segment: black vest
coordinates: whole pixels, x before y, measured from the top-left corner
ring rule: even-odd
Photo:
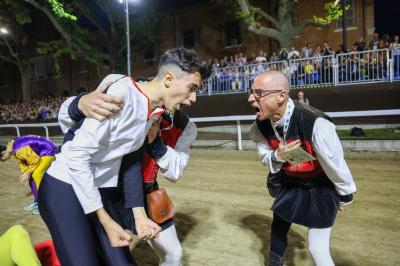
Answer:
[[[289,127],[286,136],[287,143],[300,139],[302,143],[302,148],[307,152],[316,157],[312,142],[312,138],[314,125],[317,118],[321,117],[325,119],[332,120],[328,116],[321,111],[317,109],[296,101],[295,102],[295,107],[289,123]],[[287,163],[284,164],[281,169],[282,174],[284,174],[290,177],[298,179],[311,179],[323,175],[325,175],[318,161],[316,159],[315,161],[307,162],[292,166]],[[257,120],[257,126],[259,130],[265,138],[270,148],[274,150],[278,148],[280,140],[275,135],[274,131],[270,122],[270,120],[261,121]]]

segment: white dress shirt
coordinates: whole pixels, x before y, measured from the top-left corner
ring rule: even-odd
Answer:
[[[66,101],[64,101],[60,107],[58,115],[58,119],[59,125],[63,133],[66,134],[71,127],[73,127],[76,122],[70,118],[68,111],[69,106],[71,103],[76,97],[77,96],[71,96],[73,97],[69,97]]]
[[[71,184],[86,214],[97,210],[103,206],[99,192],[97,187],[117,187],[118,175],[122,157],[127,154],[140,148],[145,140],[148,130],[163,110],[158,108],[150,114],[149,107],[149,99],[140,90],[129,77],[122,78],[122,75],[113,74],[106,77],[102,82],[99,87],[106,82],[113,81],[117,81],[110,86],[107,93],[117,96],[122,97],[124,101],[124,106],[120,113],[102,122],[96,120],[91,118],[86,118],[81,127],[75,132],[75,136],[72,141],[65,143],[62,148],[61,153],[57,154],[55,159],[47,171],[51,176],[64,182]],[[60,109],[60,114],[64,113]]]
[[[156,160],[157,163],[160,168],[160,173],[167,179],[172,182],[177,182],[179,178],[183,175],[183,172],[187,165],[190,157],[190,148],[197,135],[197,127],[195,123],[191,121],[189,121],[178,140],[174,149],[167,145],[167,153],[160,158]],[[60,127],[65,135],[69,129],[74,126],[76,122],[70,118],[68,111],[69,106],[75,97],[75,96],[69,98],[61,105],[59,113],[58,120]]]
[[[344,159],[344,155],[341,143],[338,137],[333,123],[324,118],[317,118],[314,125],[312,136],[312,144],[318,160],[325,173],[335,186],[335,188],[339,195],[348,195],[353,193],[357,190],[351,173]],[[269,166],[270,173],[275,173],[279,172],[282,166],[282,163],[274,163],[271,156],[274,151],[268,144],[265,139],[265,138],[258,129],[256,123],[253,123],[251,127],[250,134],[251,139],[256,143],[257,151],[261,159],[261,162]],[[290,118],[293,113],[292,111],[287,118],[288,110],[286,110],[284,117],[283,117],[273,125],[281,124],[284,119]]]
[[[156,160],[157,163],[160,168],[160,172],[164,177],[170,181],[175,183],[183,174],[183,172],[187,165],[189,160],[189,155],[190,147],[193,142],[196,138],[197,134],[197,128],[195,124],[190,120],[178,140],[174,149],[167,145],[167,153],[160,158]]]

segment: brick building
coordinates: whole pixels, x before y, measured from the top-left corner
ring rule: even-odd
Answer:
[[[249,32],[245,23],[235,17],[235,12],[228,7],[218,6],[214,1],[204,0],[202,1],[188,1],[192,3],[184,6],[173,6],[166,11],[163,16],[163,25],[160,44],[155,47],[149,47],[148,51],[136,52],[132,55],[132,68],[135,78],[154,76],[160,55],[167,49],[178,46],[184,46],[196,49],[204,59],[220,58],[242,52],[247,54],[258,53],[261,49],[269,55],[274,51],[278,51],[278,43],[274,40]],[[61,76],[55,78],[48,74],[51,67],[51,58],[43,56],[33,59],[34,73],[31,83],[31,96],[37,96],[44,95],[50,92],[56,95],[61,95],[65,90],[73,94],[77,88],[82,87],[90,90],[95,88],[102,76],[110,71],[105,67],[99,71],[94,65],[88,63],[83,59],[72,60],[67,57],[60,62],[61,68]],[[371,40],[375,29],[374,9],[376,1],[372,0],[347,0],[349,5],[347,24],[348,45],[351,46],[359,37],[363,36],[367,43]],[[313,46],[322,45],[322,41],[327,40],[335,51],[342,42],[342,31],[340,22],[331,24],[328,28],[318,29],[314,27],[308,27],[298,36],[294,40],[294,46],[299,50],[309,41]],[[14,71],[2,67],[0,75],[0,94],[3,99],[21,99],[18,82],[19,75]],[[323,5],[328,0],[299,0],[294,19],[295,23],[317,15],[323,16]],[[264,10],[274,14],[275,10],[271,6],[270,1],[261,1],[257,4]]]

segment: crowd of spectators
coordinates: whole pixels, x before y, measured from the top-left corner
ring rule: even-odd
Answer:
[[[8,123],[31,122],[46,122],[53,119],[53,120],[57,119],[59,108],[66,99],[66,97],[55,97],[49,94],[47,98],[41,99],[33,99],[29,101],[10,104],[0,104],[0,123]]]
[[[284,48],[279,51],[279,53],[273,52],[268,57],[267,52],[260,50],[257,56],[254,52],[249,55],[244,53],[240,53],[219,59],[209,59],[207,64],[212,75],[210,80],[205,82],[205,84],[199,92],[200,94],[205,93],[210,90],[214,92],[237,91],[247,90],[255,76],[262,72],[270,70],[278,70],[284,72],[291,81],[291,85],[309,85],[331,83],[333,82],[333,68],[336,58],[338,59],[338,76],[339,82],[349,82],[368,79],[371,80],[377,80],[387,75],[387,59],[385,52],[374,52],[373,54],[361,53],[369,50],[390,49],[394,64],[395,78],[400,78],[399,67],[400,51],[399,36],[395,36],[392,40],[386,33],[380,39],[379,34],[375,33],[373,39],[367,44],[361,36],[348,51],[344,49],[343,45],[339,45],[338,49],[334,50],[328,42],[323,42],[323,46],[317,45],[314,48],[310,42],[298,51],[293,45],[289,50]]]
[[[346,51],[344,50],[343,45],[339,45],[336,51],[332,48],[328,42],[323,42],[323,46],[317,44],[314,48],[311,43],[307,43],[299,52],[293,45],[290,49],[282,48],[278,53],[273,51],[269,57],[266,51],[260,50],[258,54],[254,53],[248,54],[244,53],[240,53],[219,59],[209,59],[207,63],[208,67],[212,70],[217,68],[234,67],[242,67],[246,65],[253,65],[261,63],[274,62],[290,60],[326,56],[352,52],[360,52],[370,50],[387,49],[388,47],[391,51],[400,48],[399,40],[399,36],[397,35],[391,38],[386,34],[380,38],[378,33],[375,33],[373,38],[368,44],[365,42],[363,37],[361,37],[355,42],[351,48]]]

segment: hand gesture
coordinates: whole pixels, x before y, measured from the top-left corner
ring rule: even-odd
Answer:
[[[345,211],[349,208],[350,204],[344,205],[345,204],[340,204],[339,207],[339,211]]]
[[[280,156],[281,153],[286,151],[289,150],[295,149],[301,146],[301,144],[302,144],[300,140],[296,140],[287,144],[286,142],[282,141],[280,143],[277,150],[276,151],[276,156],[278,160],[283,161],[281,157]]]
[[[135,218],[135,226],[138,236],[139,239],[144,240],[150,240],[155,238],[158,237],[161,230],[161,227],[157,224],[151,220],[147,218],[138,218],[140,219]]]
[[[129,246],[129,245],[132,240],[130,234],[125,231],[122,227],[111,218],[105,210],[104,208],[101,208],[96,211],[99,220],[103,226],[106,232],[112,247],[118,247]]]
[[[162,119],[161,115],[153,124],[150,128],[147,135],[148,139],[148,143],[151,144],[156,138],[159,134],[160,130],[160,124],[162,120]]]
[[[22,186],[27,186],[29,184],[29,180],[31,175],[29,171],[28,171],[24,172],[24,173],[20,175],[19,180],[19,184]]]
[[[85,114],[86,117],[93,118],[99,121],[102,121],[111,116],[116,114],[121,111],[124,103],[122,98],[108,94],[103,92],[108,89],[108,87],[112,85],[112,82],[108,82],[103,84],[100,88],[92,92],[81,97],[78,103],[78,107],[81,112]]]

